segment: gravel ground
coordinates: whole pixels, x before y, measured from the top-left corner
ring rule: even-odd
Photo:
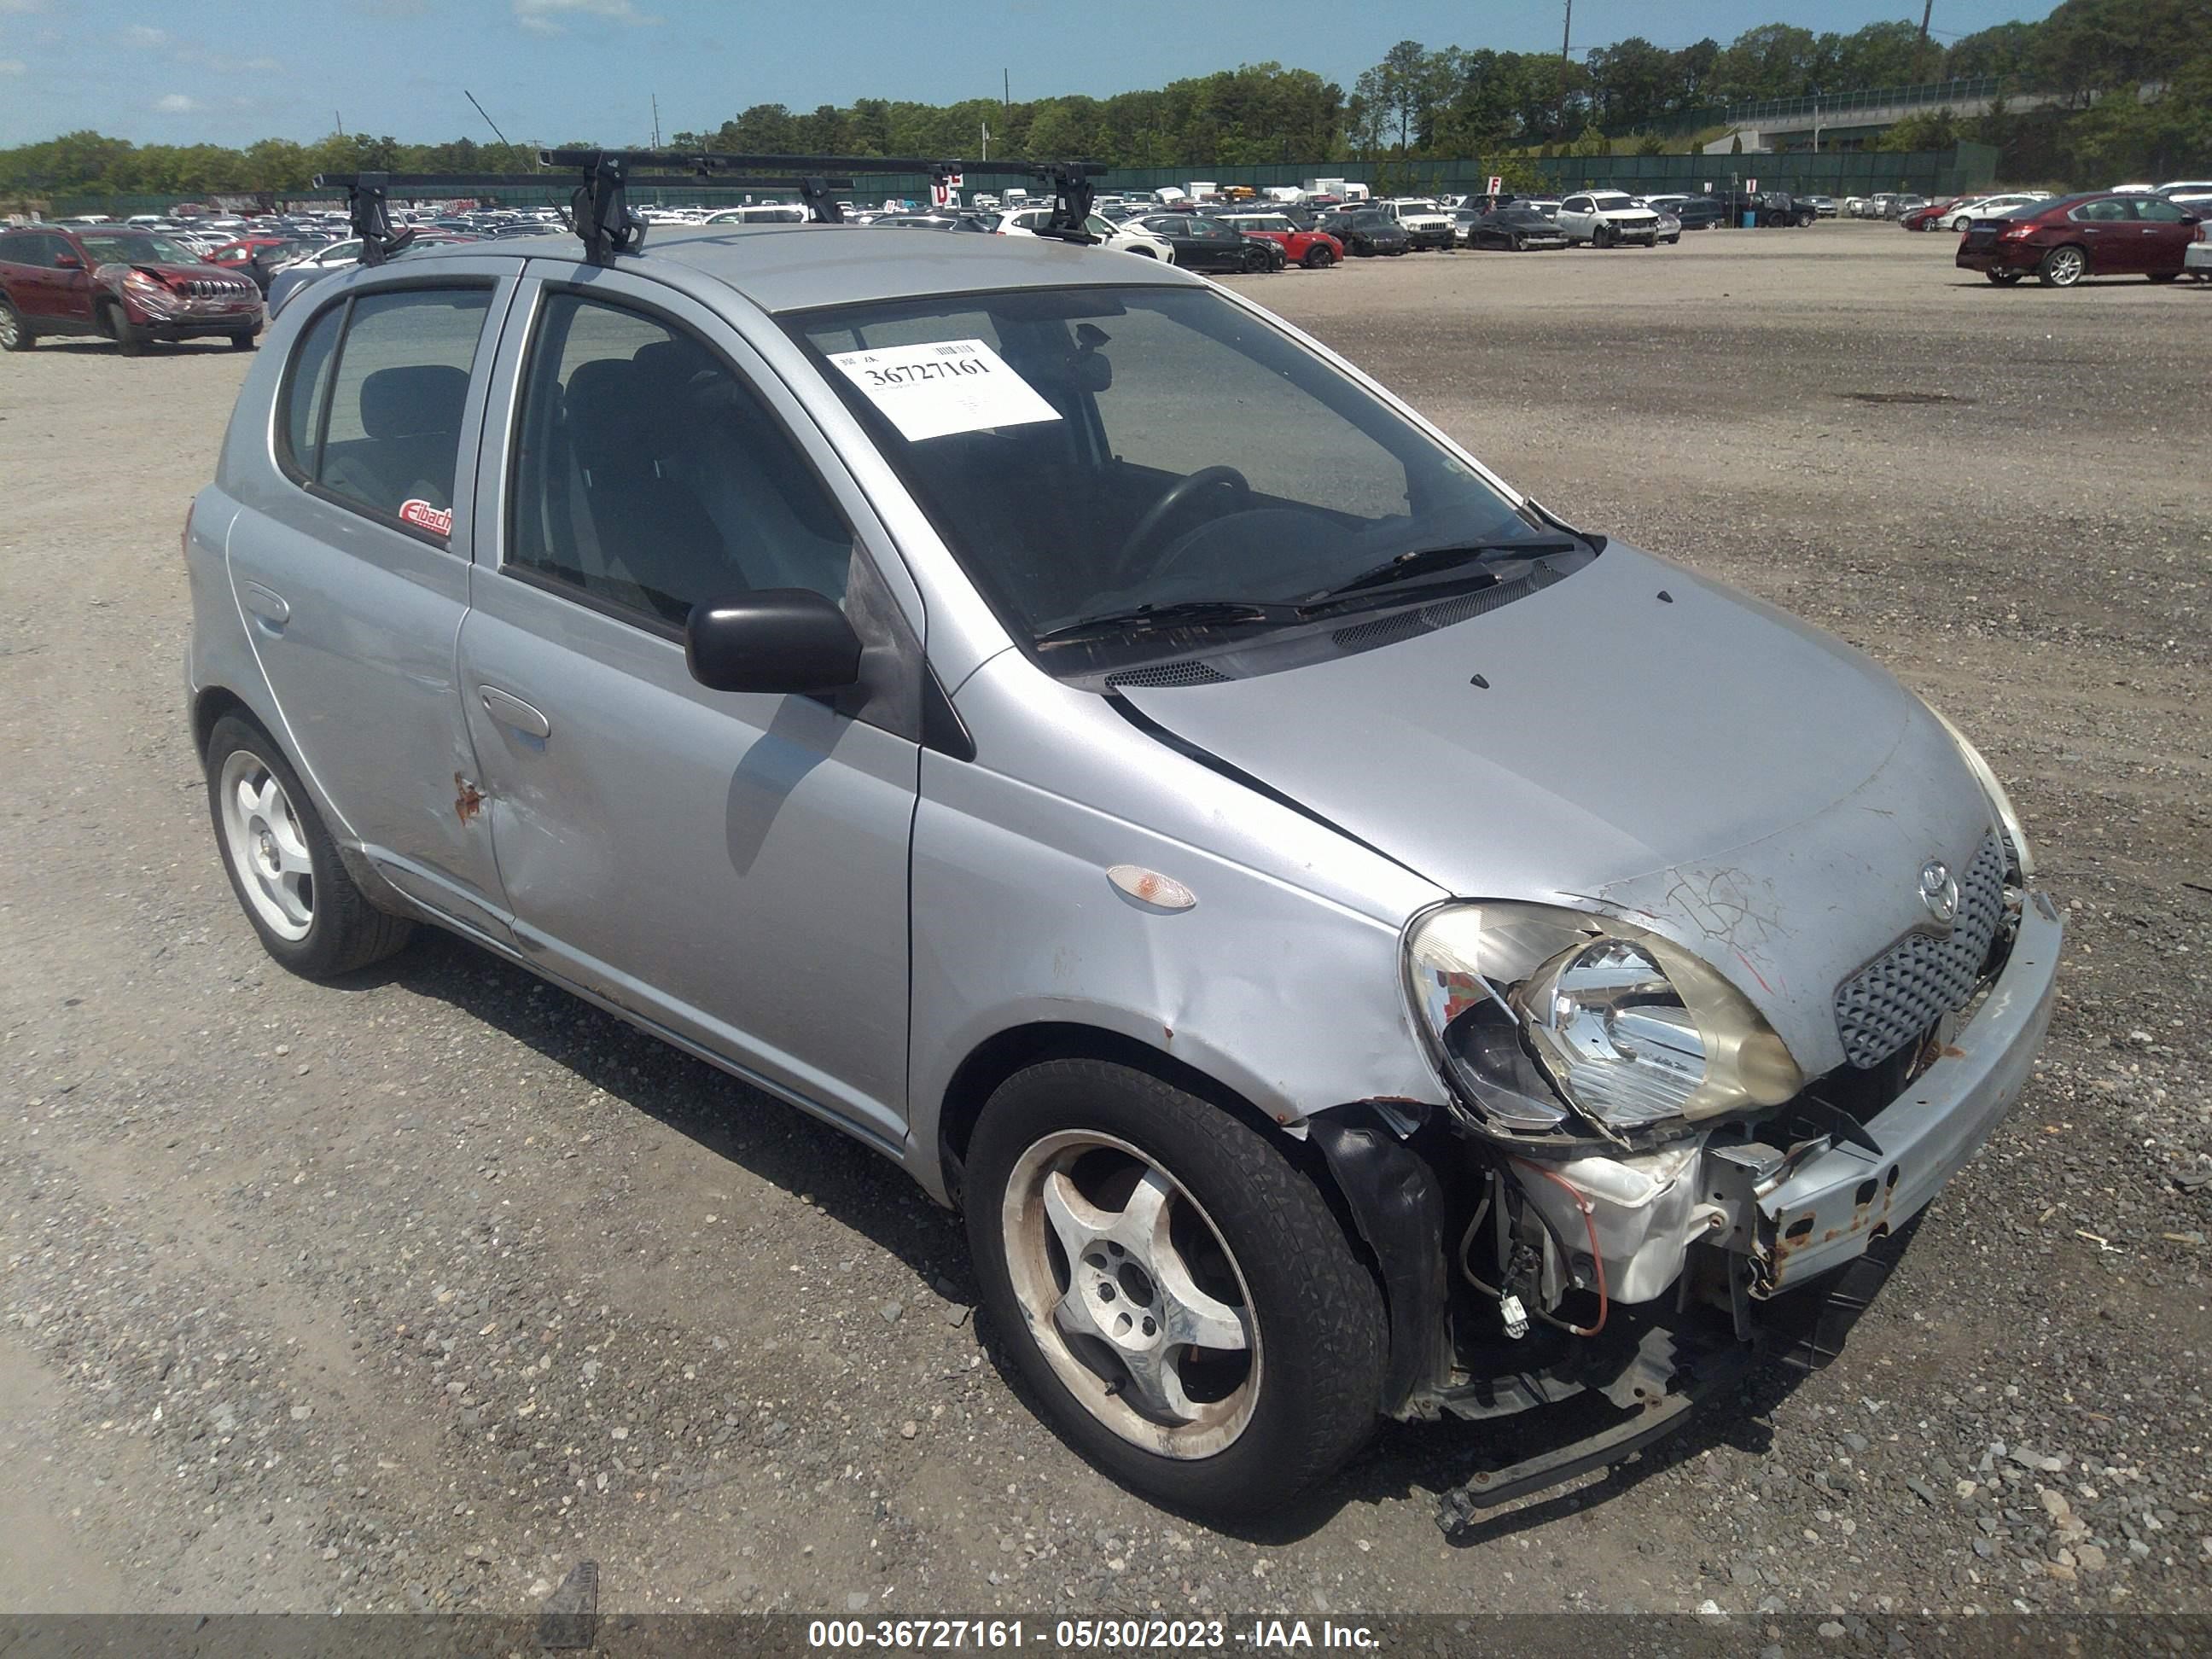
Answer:
[[[1837,1364],[1806,1379],[1771,1373],[1634,1468],[1512,1507],[1448,1545],[1432,1524],[1433,1492],[1543,1430],[1393,1429],[1334,1487],[1261,1531],[1215,1531],[1155,1510],[1100,1479],[1036,1422],[974,1318],[957,1225],[872,1155],[532,980],[441,937],[340,988],[294,981],[265,960],[222,880],[179,704],[187,612],[176,538],[186,499],[209,473],[243,361],[216,346],[120,360],[105,343],[51,343],[0,363],[0,717],[11,785],[0,808],[0,1610],[528,1609],[581,1557],[600,1563],[603,1607],[854,1612],[1781,1610],[1843,1619],[1889,1610],[2212,1609],[2206,1234],[2211,1228],[2212,722],[2203,701],[2212,501],[2202,446],[2212,290],[2125,283],[2002,292],[1951,270],[1948,239],[1827,224],[1806,232],[1711,233],[1654,252],[1427,256],[1241,283],[1400,389],[1547,505],[1812,617],[1863,646],[1962,722],[2013,790],[2072,929],[2054,1034],[2027,1098],[1931,1212]]]

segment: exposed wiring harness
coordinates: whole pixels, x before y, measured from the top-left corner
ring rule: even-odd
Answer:
[[[1595,1323],[1586,1328],[1559,1319],[1540,1309],[1534,1310],[1536,1316],[1578,1337],[1591,1338],[1600,1334],[1606,1325],[1609,1307],[1604,1263],[1596,1239],[1593,1206],[1581,1191],[1562,1177],[1536,1164],[1516,1157],[1510,1161],[1554,1183],[1567,1194],[1584,1219],[1595,1281],[1595,1287],[1598,1300],[1598,1313]],[[1549,1231],[1551,1224],[1538,1206],[1537,1214]]]

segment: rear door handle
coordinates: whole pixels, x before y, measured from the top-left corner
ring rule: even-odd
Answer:
[[[482,703],[486,712],[494,720],[509,726],[527,736],[542,739],[550,737],[550,721],[541,711],[521,699],[493,686],[484,685],[479,687]]]
[[[287,600],[273,590],[255,581],[246,581],[242,587],[242,598],[246,608],[272,628],[280,628],[289,620],[290,608]]]

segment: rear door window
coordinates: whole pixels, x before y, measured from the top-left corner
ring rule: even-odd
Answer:
[[[448,542],[467,392],[493,289],[474,286],[410,289],[362,295],[322,314],[301,337],[288,369],[282,429],[287,469],[296,481],[443,546]]]

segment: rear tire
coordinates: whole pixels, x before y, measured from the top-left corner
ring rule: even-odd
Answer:
[[[1094,1060],[1057,1060],[1037,1065],[1002,1084],[984,1109],[969,1150],[964,1207],[973,1258],[993,1327],[1065,1438],[1115,1480],[1176,1509],[1253,1518],[1334,1472],[1363,1443],[1376,1421],[1387,1340],[1381,1296],[1317,1187],[1271,1140],[1222,1109],[1146,1073]],[[1178,1330],[1220,1334],[1222,1341],[1176,1340]]]
[[[18,352],[31,350],[36,343],[37,335],[10,302],[0,299],[0,351]]]
[[[282,966],[310,980],[329,979],[358,970],[398,951],[410,937],[413,923],[373,908],[349,873],[308,793],[281,749],[255,725],[232,714],[217,721],[210,738],[205,766],[210,811],[220,853],[235,895],[268,953]]]
[[[2036,270],[2041,285],[2054,288],[2069,288],[2079,283],[2086,273],[2086,252],[2075,245],[2063,245],[2048,251]]]

